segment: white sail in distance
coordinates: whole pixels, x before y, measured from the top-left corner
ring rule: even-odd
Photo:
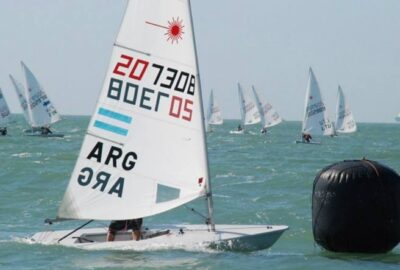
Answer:
[[[219,106],[217,102],[214,97],[213,90],[211,90],[209,101],[209,105],[207,113],[207,123],[210,125],[221,125],[223,124],[223,120],[221,111]]]
[[[337,132],[342,133],[351,133],[356,132],[357,128],[356,122],[355,122],[353,114],[350,108],[347,100],[344,94],[340,85],[338,87],[337,105],[336,108],[336,115],[335,128]]]
[[[261,119],[262,127],[265,128],[271,127],[276,125],[282,122],[282,119],[275,109],[274,109],[270,103],[264,101],[260,95],[257,92],[254,86],[252,86],[253,93],[255,98]]]
[[[241,111],[242,125],[250,125],[259,123],[261,120],[260,114],[257,107],[255,103],[247,92],[243,91],[242,87],[241,86],[239,82],[238,84],[238,90],[240,109]]]
[[[46,94],[36,78],[29,68],[22,62],[21,63],[26,82],[25,95],[28,102],[29,123],[30,123],[32,127],[38,127],[49,126],[54,123],[58,122],[61,118],[54,106]]]
[[[4,97],[2,90],[0,88],[0,127],[4,127],[7,126],[10,121],[10,116],[11,116],[9,108],[7,103]]]
[[[58,213],[58,218],[108,220],[120,220],[145,217],[169,210],[209,193],[208,165],[205,141],[205,135],[199,76],[196,59],[194,39],[189,4],[187,0],[148,0],[144,1],[130,0],[127,7],[113,50],[106,76],[96,108],[91,120],[77,161]]]
[[[23,115],[28,124],[30,124],[31,126],[30,119],[28,109],[28,104],[24,94],[25,93],[23,85],[19,82],[11,75],[9,75],[10,78],[18,97],[19,102],[23,113]]]
[[[332,135],[334,132],[333,126],[331,122],[328,117],[327,111],[321,95],[320,88],[313,72],[311,68],[309,70],[309,78],[306,92],[305,101],[305,107],[302,128],[302,132],[314,135]]]

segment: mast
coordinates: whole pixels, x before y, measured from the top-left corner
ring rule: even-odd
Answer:
[[[204,111],[203,106],[201,86],[200,71],[198,61],[197,49],[195,37],[193,19],[192,17],[191,4],[190,0],[188,0],[190,18],[192,27],[192,36],[194,47],[196,62],[197,75],[199,88],[200,111],[203,118],[202,124],[201,126],[203,134],[203,142],[204,152],[206,155],[205,157],[207,165],[206,189],[206,194],[208,213],[208,220],[207,220],[211,227],[211,231],[215,231],[215,225],[213,215],[213,204],[212,191],[210,177],[209,164],[208,157],[207,144],[205,134],[205,130]]]

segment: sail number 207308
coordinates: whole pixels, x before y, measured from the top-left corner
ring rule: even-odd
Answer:
[[[187,121],[191,121],[194,106],[193,97],[195,93],[195,85],[196,79],[195,75],[180,70],[133,57],[126,54],[121,54],[120,58],[114,67],[108,86],[107,98],[117,100],[133,106],[136,106],[142,109],[158,112],[162,104],[167,103],[169,110],[165,112],[172,117]],[[145,87],[142,82],[145,81],[151,83],[152,87]]]

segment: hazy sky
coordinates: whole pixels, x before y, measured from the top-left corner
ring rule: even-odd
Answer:
[[[192,5],[204,99],[206,103],[212,87],[225,118],[239,118],[237,81],[249,90],[252,83],[286,120],[300,120],[303,114],[304,98],[309,66],[313,68],[330,115],[334,115],[338,83],[342,86],[358,122],[394,122],[394,116],[400,112],[400,1],[395,0],[192,0]],[[7,74],[13,74],[18,80],[23,81],[20,63],[22,59],[34,73],[61,114],[92,114],[103,82],[114,40],[117,34],[127,0],[0,0],[0,87],[3,91],[13,112],[21,112],[16,95]]]

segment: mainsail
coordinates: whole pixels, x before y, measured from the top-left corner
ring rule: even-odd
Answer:
[[[150,216],[173,208],[210,193],[206,147],[200,85],[189,2],[185,0],[130,0],[118,35],[114,45],[112,55],[98,102],[90,123],[76,164],[58,213],[58,218],[76,219],[119,220]]]
[[[241,86],[239,82],[238,84],[238,90],[239,100],[241,112],[242,121],[242,125],[250,125],[259,123],[261,121],[260,114],[257,107],[252,99],[247,93],[243,91]]]
[[[331,122],[328,117],[326,108],[322,98],[319,86],[314,74],[311,68],[309,70],[309,78],[306,92],[305,103],[305,108],[302,128],[302,132],[314,135],[332,135],[334,132],[333,126]]]
[[[58,122],[61,118],[57,111],[49,99],[41,86],[36,78],[27,66],[21,61],[22,68],[25,75],[26,83],[26,87],[25,89],[26,99],[29,103],[28,110],[31,127],[37,127],[48,126],[51,124]]]
[[[5,127],[10,121],[10,111],[6,101],[0,88],[0,127]]]
[[[274,126],[282,122],[282,119],[275,109],[274,109],[270,103],[266,102],[263,101],[263,100],[257,92],[254,86],[252,86],[253,93],[255,98],[256,102],[260,115],[261,119],[262,127],[266,128]]]
[[[207,123],[210,125],[221,125],[223,124],[223,120],[220,108],[217,103],[215,99],[214,100],[213,90],[211,90],[209,101],[209,105],[207,113]]]
[[[351,133],[356,131],[357,129],[356,123],[354,119],[352,111],[350,109],[349,105],[345,96],[339,84],[338,90],[338,94],[336,111],[336,115],[335,128],[337,132],[342,133]]]
[[[32,125],[31,124],[31,121],[29,116],[28,107],[27,101],[24,95],[24,89],[23,85],[19,82],[11,75],[9,75],[9,76],[11,80],[18,97],[19,102],[21,106],[23,113],[23,115],[28,124]]]

